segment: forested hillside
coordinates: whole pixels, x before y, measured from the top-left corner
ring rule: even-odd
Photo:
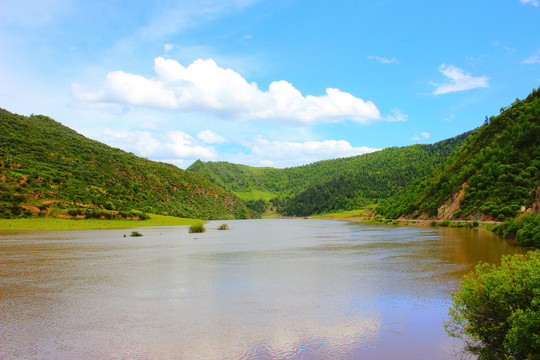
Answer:
[[[182,170],[173,165],[151,161],[89,139],[45,116],[40,115],[25,117],[0,109],[0,217],[38,216],[81,217],[141,217],[143,212],[207,219],[222,218],[244,218],[251,214],[240,199],[192,172]]]
[[[485,220],[485,219],[502,220],[510,219],[521,213],[537,212],[540,198],[540,91],[534,90],[525,100],[517,99],[508,109],[502,108],[500,115],[486,119],[485,124],[472,133],[465,144],[460,148],[430,176],[419,183],[413,188],[382,205],[378,211],[386,216],[393,218],[402,216],[447,219],[459,218]]]
[[[196,161],[188,170],[198,172],[209,180],[246,199],[255,200],[258,193],[262,199],[271,201],[277,210],[285,215],[304,216],[335,210],[352,209],[390,197],[421,177],[428,175],[436,165],[441,162],[463,143],[468,133],[431,145],[416,145],[400,148],[390,148],[373,153],[353,157],[322,161],[303,166],[285,169],[257,168],[223,162],[208,162]]]
[[[386,199],[401,191],[417,180],[431,173],[434,167],[445,159],[465,140],[469,133],[468,133],[430,145],[415,145],[399,148],[388,148],[375,153],[368,154],[357,157],[356,161],[339,174],[309,187],[304,191],[285,200],[281,206],[280,212],[285,215],[298,216],[306,216],[339,210],[346,210],[357,209],[366,205],[373,204],[382,199]]]

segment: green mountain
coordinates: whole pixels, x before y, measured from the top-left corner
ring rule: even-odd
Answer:
[[[385,199],[404,189],[416,180],[427,175],[455,149],[465,141],[468,133],[431,145],[415,145],[399,148],[395,147],[364,155],[338,159],[321,161],[307,165],[285,169],[259,168],[222,162],[195,162],[188,170],[196,172],[246,200],[262,199],[271,201],[280,213],[291,216],[305,216],[337,210],[348,210],[374,203],[381,199]],[[252,206],[256,204],[247,202]]]
[[[490,118],[467,139],[466,143],[455,152],[431,175],[406,192],[381,205],[379,212],[388,217],[395,218],[402,216],[417,218],[500,220],[511,219],[520,214],[538,212],[540,200],[540,91],[535,90],[524,100],[517,99],[508,109],[502,108],[500,115]]]
[[[343,173],[309,187],[304,191],[286,200],[281,211],[284,215],[304,216],[340,210],[350,210],[376,203],[383,199],[387,199],[406,188],[417,180],[431,173],[435,166],[448,157],[465,140],[469,133],[464,134],[430,145],[415,145],[398,148],[388,148],[375,153],[368,154],[357,157],[355,162]]]
[[[0,217],[37,216],[55,215],[61,217],[122,217],[141,218],[141,212],[165,214],[183,217],[208,219],[244,218],[252,214],[240,199],[208,181],[196,173],[185,171],[169,164],[151,161],[89,139],[45,116],[40,115],[25,117],[0,109]]]

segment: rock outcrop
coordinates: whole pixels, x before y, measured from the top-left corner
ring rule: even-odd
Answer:
[[[442,220],[449,220],[454,219],[454,214],[460,210],[460,206],[461,202],[465,196],[467,184],[468,183],[464,183],[461,188],[458,192],[453,194],[438,210],[437,219]]]

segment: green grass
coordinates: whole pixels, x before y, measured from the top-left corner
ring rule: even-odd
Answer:
[[[235,196],[236,195],[241,199],[245,201],[250,200],[257,200],[262,199],[266,201],[268,201],[271,199],[276,197],[276,194],[269,192],[261,190],[254,189],[248,192],[235,192]]]
[[[152,214],[149,214],[150,219],[142,221],[134,220],[114,220],[92,219],[60,219],[56,218],[8,219],[0,219],[0,230],[68,230],[101,229],[127,228],[142,227],[167,226],[203,224],[205,220],[192,219]]]
[[[356,210],[344,211],[332,213],[322,214],[318,215],[310,216],[310,218],[318,219],[333,218],[346,218],[362,216],[367,216],[368,214],[366,210],[367,209],[358,209]]]

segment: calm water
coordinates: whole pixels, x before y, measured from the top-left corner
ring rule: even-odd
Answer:
[[[457,359],[459,344],[445,335],[442,325],[450,305],[450,292],[458,289],[461,276],[473,269],[478,260],[499,263],[501,255],[521,251],[486,232],[474,230],[401,227],[319,220],[252,220],[228,222],[230,231],[214,230],[223,222],[210,222],[204,234],[189,234],[186,227],[148,228],[137,229],[145,235],[139,238],[123,237],[127,230],[0,233],[0,359],[376,359]]]

